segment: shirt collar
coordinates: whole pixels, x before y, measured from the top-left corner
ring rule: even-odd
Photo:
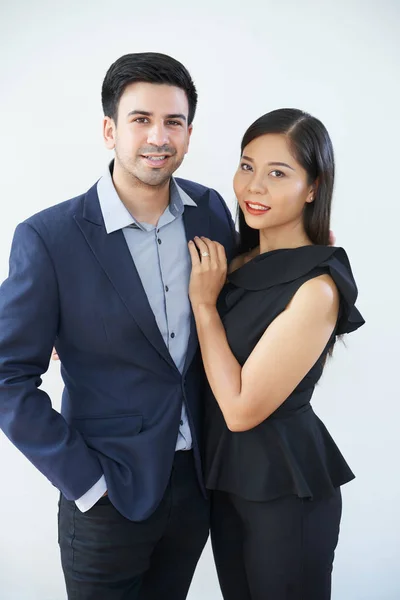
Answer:
[[[113,162],[111,162],[105,174],[97,183],[97,191],[101,210],[105,225],[106,230],[108,234],[127,227],[133,227],[146,230],[129,212],[120,199],[114,186],[112,178],[112,174]],[[166,210],[172,215],[172,220],[182,215],[184,211],[184,206],[197,206],[196,202],[179,186],[174,178],[171,178],[170,189],[170,203]]]

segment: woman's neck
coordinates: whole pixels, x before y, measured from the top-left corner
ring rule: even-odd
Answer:
[[[294,225],[290,224],[277,228],[267,228],[260,230],[260,254],[274,250],[290,248],[295,248],[308,245],[312,245],[312,243],[305,231],[302,222]]]

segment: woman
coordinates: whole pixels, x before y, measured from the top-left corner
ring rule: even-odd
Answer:
[[[340,486],[355,477],[324,426],[310,407],[310,399],[337,336],[358,329],[364,322],[354,305],[357,290],[344,249],[329,246],[329,226],[334,175],[333,149],[328,133],[320,121],[298,110],[282,109],[266,114],[250,126],[243,138],[240,165],[233,180],[239,207],[240,254],[230,267],[226,286],[227,263],[223,246],[204,237],[188,243],[193,264],[189,292],[195,318],[203,360],[209,384],[206,431],[206,485],[213,491],[212,542],[220,583],[225,600],[326,600],[330,598],[332,564],[338,537],[341,512]]]

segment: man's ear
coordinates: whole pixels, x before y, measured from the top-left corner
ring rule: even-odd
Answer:
[[[193,129],[193,124],[192,124],[188,126],[188,137],[187,142],[185,155],[187,153],[189,149],[190,141]]]
[[[103,120],[103,137],[106,147],[111,150],[115,148],[115,132],[116,128],[114,120],[110,117],[106,116]]]

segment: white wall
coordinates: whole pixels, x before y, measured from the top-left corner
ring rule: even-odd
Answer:
[[[240,137],[255,118],[274,108],[290,106],[306,109],[323,120],[332,135],[337,157],[337,181],[333,219],[338,244],[347,248],[360,289],[359,306],[368,324],[348,340],[346,348],[338,346],[317,391],[313,407],[324,420],[358,477],[344,489],[344,515],[334,577],[334,600],[399,600],[400,493],[398,453],[399,408],[398,371],[399,338],[398,279],[400,103],[399,66],[400,3],[396,0],[311,2],[202,0],[198,8],[189,0],[154,0],[150,2],[87,0],[64,2],[37,0],[2,1],[0,7],[1,38],[0,151],[0,280],[6,276],[10,242],[15,225],[30,214],[86,190],[102,173],[110,157],[102,147],[100,91],[102,79],[109,65],[123,53],[150,50],[170,53],[189,67],[201,95],[191,150],[179,174],[217,188],[234,208],[231,180],[238,160]],[[63,600],[65,596],[56,539],[56,491],[0,434],[0,600]],[[189,596],[190,600],[220,600],[210,548],[205,549]],[[51,365],[44,384],[58,408],[62,389],[57,364]]]

